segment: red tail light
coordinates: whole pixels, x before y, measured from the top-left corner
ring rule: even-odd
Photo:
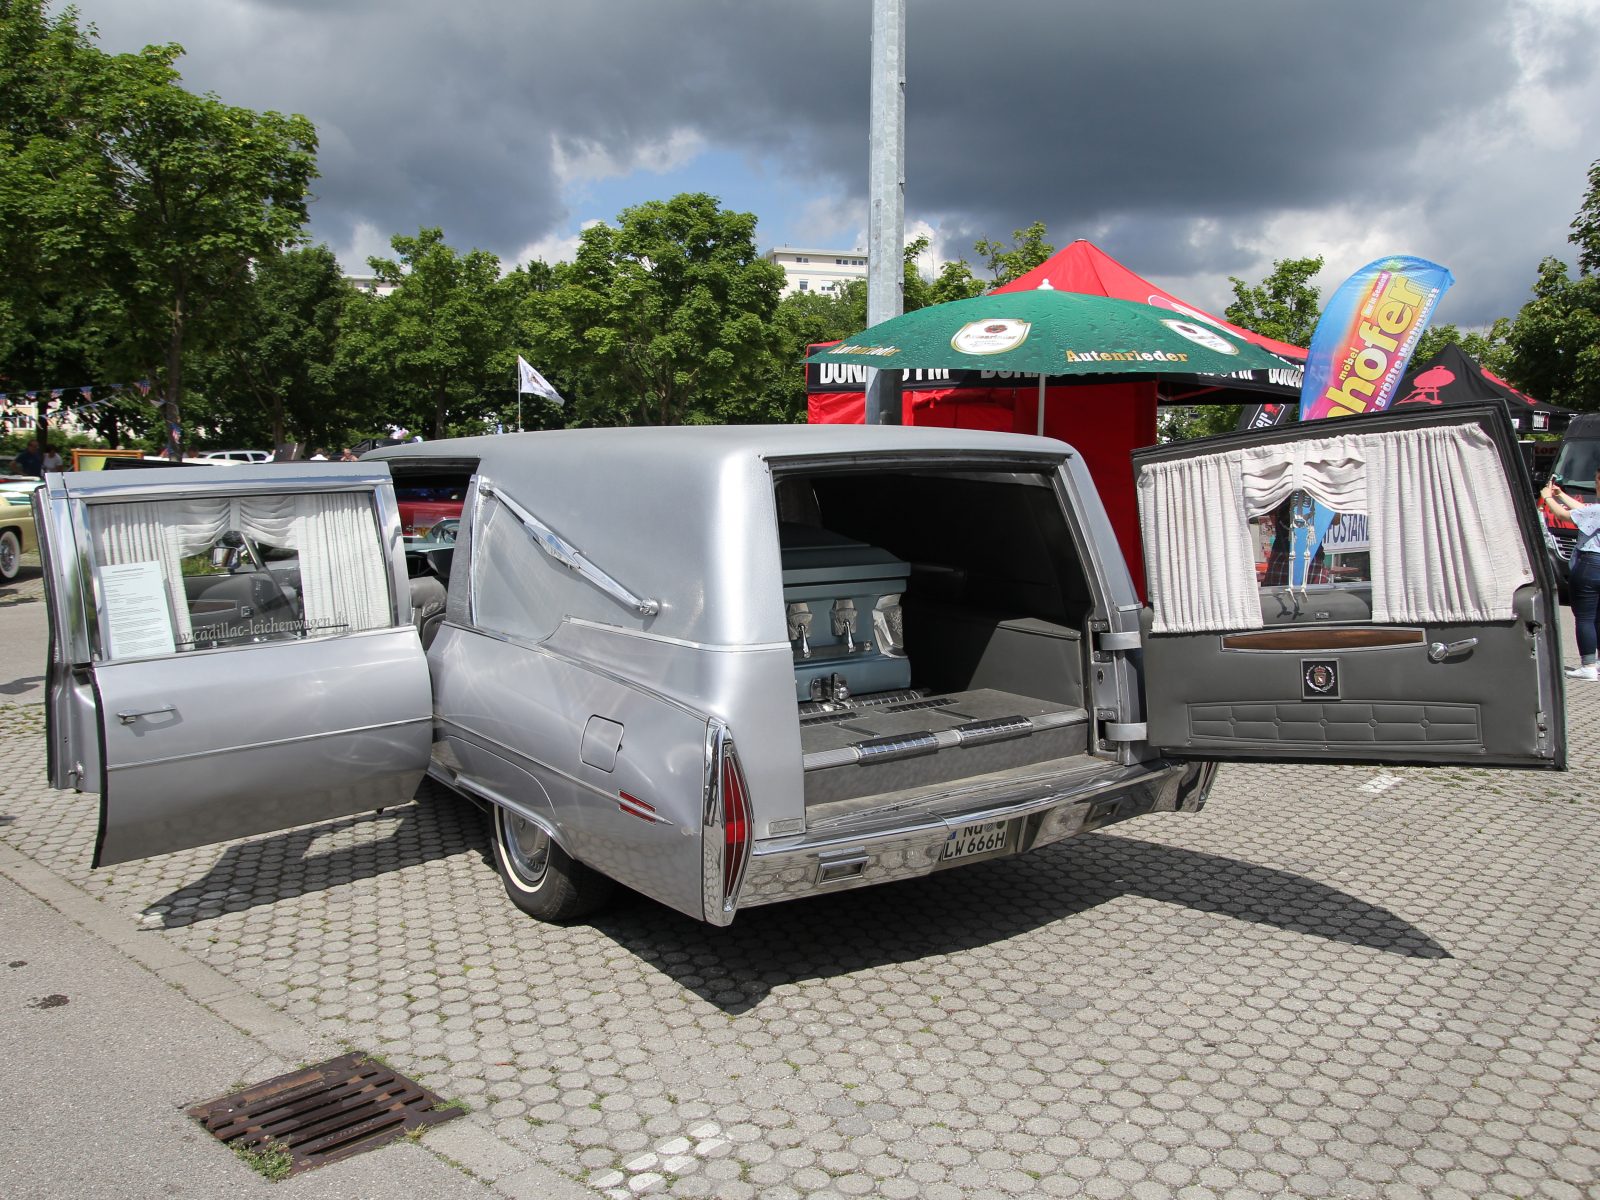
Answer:
[[[751,846],[750,837],[752,815],[747,787],[731,741],[724,741],[721,754],[720,777],[724,845],[722,858],[723,900],[725,910],[737,901],[738,892],[748,864]]]

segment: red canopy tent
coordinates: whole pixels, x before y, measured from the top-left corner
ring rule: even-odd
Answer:
[[[1118,298],[1167,308],[1189,319],[1219,326],[1297,364],[1282,371],[1245,371],[1232,376],[1154,374],[1050,377],[1046,382],[1044,433],[1074,446],[1081,453],[1103,500],[1142,597],[1143,571],[1130,456],[1132,449],[1155,443],[1157,403],[1257,403],[1297,399],[1305,350],[1244,330],[1181,301],[1132,272],[1087,241],[1079,239],[995,294],[1046,288]],[[1033,433],[1038,431],[1038,377],[999,370],[947,371],[908,369],[904,373],[902,419],[904,424]],[[865,367],[828,363],[807,365],[808,418],[811,423],[861,423],[864,419]]]

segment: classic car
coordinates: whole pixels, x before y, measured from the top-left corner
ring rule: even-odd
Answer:
[[[20,569],[21,556],[36,549],[35,524],[31,503],[31,495],[42,483],[37,477],[0,477],[0,583],[15,579]]]
[[[1199,810],[1222,760],[1565,768],[1565,727],[1553,579],[1508,418],[1489,405],[1316,422],[1153,447],[1134,454],[1150,600],[1142,602],[1081,457],[1062,441],[988,432],[896,427],[717,427],[556,431],[392,446],[354,463],[242,466],[148,475],[52,475],[37,499],[53,628],[48,707],[51,782],[101,794],[97,867],[407,801],[426,772],[492,813],[495,855],[510,898],[537,918],[569,919],[598,905],[614,881],[717,926],[751,906],[918,876],[1023,852],[1150,813]],[[1259,577],[1251,521],[1310,504],[1369,515],[1372,570],[1363,578]],[[404,539],[395,488],[462,490],[454,542]]]

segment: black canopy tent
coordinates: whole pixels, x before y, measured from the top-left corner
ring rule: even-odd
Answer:
[[[1499,399],[1507,404],[1515,428],[1524,436],[1533,433],[1554,433],[1563,431],[1577,411],[1535,399],[1518,390],[1479,364],[1457,344],[1450,344],[1426,362],[1412,367],[1399,386],[1391,408],[1413,404],[1446,405],[1480,402],[1486,399]]]

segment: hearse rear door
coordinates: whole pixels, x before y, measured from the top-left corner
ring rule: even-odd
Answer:
[[[1534,507],[1532,489],[1504,406],[1485,404],[1325,420],[1152,447],[1133,453],[1150,603],[1143,612],[1143,686],[1148,742],[1166,756],[1187,759],[1566,767],[1566,738],[1555,584]],[[1317,520],[1312,500],[1338,514],[1320,548],[1309,560],[1294,528]]]
[[[411,797],[427,766],[431,742],[431,692],[427,662],[411,618],[403,545],[389,469],[384,463],[298,463],[50,475],[35,500],[51,627],[47,714],[51,785],[101,794],[100,822],[93,865],[100,866],[402,803]]]

